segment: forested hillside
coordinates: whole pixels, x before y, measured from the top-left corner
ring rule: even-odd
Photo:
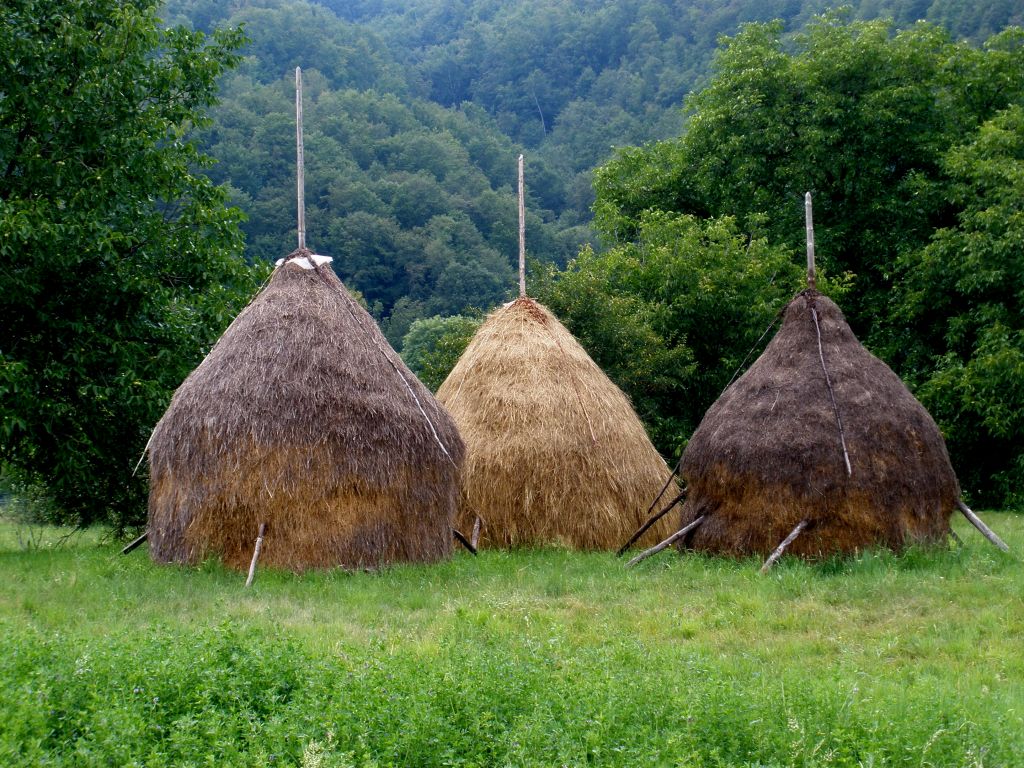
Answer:
[[[515,245],[514,169],[517,152],[526,150],[530,254],[562,265],[591,239],[592,170],[612,156],[613,149],[677,135],[683,128],[685,95],[705,82],[719,35],[736,33],[741,23],[779,18],[793,31],[829,5],[823,0],[678,0],[671,2],[588,0],[355,1],[257,0],[168,0],[165,19],[202,28],[242,24],[251,40],[244,65],[225,82],[204,149],[220,161],[210,175],[234,188],[234,200],[247,214],[248,253],[254,258],[275,259],[290,245],[294,221],[292,143],[292,68],[301,65],[307,74],[308,216],[311,244],[335,257],[341,277],[362,293],[396,345],[414,318],[492,307],[510,288]],[[988,2],[890,0],[859,3],[853,17],[891,16],[901,25],[926,17],[948,26],[956,36],[979,40],[1024,16],[1019,4],[1004,0]]]

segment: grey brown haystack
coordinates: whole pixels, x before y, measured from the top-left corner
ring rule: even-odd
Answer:
[[[623,392],[614,385],[550,311],[533,299],[522,297],[490,313],[436,395],[452,415],[467,446],[457,527],[469,530],[478,515],[484,520],[482,546],[510,547],[555,544],[584,549],[615,549],[643,520],[650,504],[669,472]],[[651,538],[668,533],[667,522],[653,529]]]
[[[690,491],[682,510],[681,525],[705,518],[680,544],[687,548],[730,555],[769,554],[793,531],[786,552],[806,557],[819,557],[879,545],[898,549],[915,542],[938,542],[948,536],[950,515],[958,503],[959,488],[941,433],[928,413],[890,368],[860,345],[835,302],[810,288],[796,296],[784,311],[783,325],[757,361],[710,408],[688,444],[681,462],[681,475]]]
[[[454,423],[388,344],[368,313],[356,303],[328,265],[309,269],[312,254],[302,248],[277,269],[265,289],[235,319],[200,366],[180,386],[153,433],[150,446],[151,485],[148,529],[151,553],[156,561],[192,563],[216,555],[233,568],[247,566],[260,524],[267,524],[261,563],[294,570],[321,567],[373,567],[396,561],[434,561],[450,555],[458,490],[458,465],[465,452]]]

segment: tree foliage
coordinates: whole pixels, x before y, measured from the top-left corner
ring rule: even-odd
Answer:
[[[934,229],[953,221],[941,155],[1000,109],[1024,96],[1024,60],[1019,49],[994,42],[986,51],[952,41],[943,29],[923,23],[897,33],[888,21],[852,22],[837,13],[820,17],[789,42],[780,23],[751,24],[726,42],[715,60],[715,75],[708,87],[688,100],[691,115],[683,136],[648,149],[624,153],[597,174],[597,228],[612,240],[632,238],[641,212],[651,209],[686,212],[701,216],[731,214],[743,221],[764,216],[769,238],[798,248],[803,238],[803,194],[812,190],[820,261],[834,273],[849,272],[855,282],[846,309],[858,333],[881,339],[886,331],[875,324],[886,315],[894,255],[923,246]]]
[[[902,321],[908,348],[906,369],[923,401],[942,425],[954,454],[962,459],[961,482],[985,502],[1024,506],[1024,109],[1017,103],[987,122],[969,142],[949,150],[943,162],[954,182],[953,199],[959,208],[956,224],[938,231],[924,249],[904,256],[900,264],[900,296],[898,321]]]
[[[242,38],[238,32],[219,32],[210,37],[180,29],[159,29],[152,0],[10,0],[0,12],[0,254],[0,314],[5,320],[0,348],[0,459],[25,479],[41,481],[68,522],[107,520],[130,525],[144,517],[145,481],[131,472],[168,397],[251,290],[252,277],[240,258],[239,212],[226,208],[224,192],[195,170],[206,163],[187,136],[214,100],[217,78],[236,61]]]
[[[482,322],[480,318],[456,315],[447,317],[435,316],[414,321],[402,341],[402,357],[405,362],[427,387],[436,392],[453,368]]]

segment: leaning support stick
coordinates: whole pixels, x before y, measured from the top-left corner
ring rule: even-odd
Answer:
[[[121,551],[122,556],[131,552],[148,539],[148,531],[142,534],[124,547]]]
[[[657,545],[641,553],[635,557],[626,564],[627,569],[647,558],[660,552],[698,527],[704,521],[704,515],[701,515],[678,531]]]
[[[969,508],[966,505],[962,500],[958,499],[956,503],[957,507],[964,515],[989,541],[1000,549],[1005,552],[1009,552],[1009,547]]]
[[[477,550],[463,534],[458,529],[452,528],[452,532],[456,540],[458,540],[473,556],[477,555]]]
[[[482,523],[482,518],[478,515],[476,515],[473,527],[470,541],[473,548],[476,549],[478,546]]]
[[[797,525],[775,550],[765,562],[760,570],[760,574],[766,574],[775,564],[783,554],[785,550],[800,533],[808,526],[808,520],[801,520]]]
[[[258,536],[255,543],[253,555],[245,584],[246,587],[250,587],[254,579],[258,560],[262,547],[267,526],[264,522],[259,525]]]
[[[617,552],[615,556],[622,556],[626,550],[636,542],[649,528],[666,514],[685,498],[688,491],[684,490],[676,497],[664,508],[650,517],[630,538]]]

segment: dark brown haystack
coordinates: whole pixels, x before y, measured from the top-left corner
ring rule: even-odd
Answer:
[[[456,527],[469,531],[479,514],[485,522],[482,545],[510,547],[556,544],[585,549],[615,549],[643,522],[651,499],[657,494],[669,472],[624,394],[613,384],[549,310],[525,296],[494,311],[484,322],[436,396],[450,412],[466,443],[462,501]],[[665,521],[650,532],[651,539],[671,532]]]
[[[236,318],[201,365],[181,385],[154,431],[150,447],[151,484],[148,533],[155,560],[193,563],[215,554],[235,569],[247,566],[260,523],[268,525],[260,563],[291,569],[376,566],[395,561],[433,561],[449,556],[452,545],[451,525],[457,502],[458,466],[465,450],[451,419],[393,351],[368,313],[353,300],[328,265],[308,270],[292,259],[279,267],[266,288]],[[305,249],[288,257],[310,257]]]
[[[930,415],[892,371],[858,342],[835,303],[812,289],[798,294],[786,308],[782,327],[755,364],[712,405],[686,447],[680,472],[690,490],[680,518],[683,525],[704,514],[704,520],[682,545],[699,550],[733,555],[768,554],[804,519],[808,524],[785,551],[806,557],[852,552],[876,544],[898,549],[910,543],[939,541],[945,538],[960,491],[940,432]],[[836,410],[841,420],[851,471],[847,469]],[[834,408],[822,362],[827,368],[836,403]],[[821,340],[820,350],[812,308],[816,311]]]

